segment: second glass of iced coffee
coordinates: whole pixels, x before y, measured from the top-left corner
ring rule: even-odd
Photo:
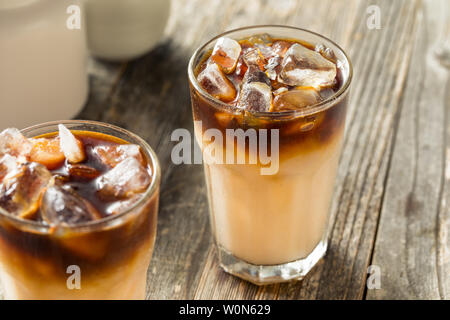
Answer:
[[[256,284],[266,284],[303,278],[324,255],[327,248],[327,232],[330,206],[344,131],[349,88],[352,76],[352,69],[348,58],[342,49],[332,41],[315,33],[293,27],[279,26],[256,26],[229,31],[214,38],[198,49],[191,58],[188,69],[196,140],[202,149],[211,221],[221,267],[226,271]]]
[[[160,169],[156,155],[145,141],[129,131],[104,123],[79,120],[69,120],[41,124],[21,130],[9,127],[0,133],[0,281],[7,299],[68,299],[121,299],[132,300],[145,298],[147,270],[153,250],[156,235],[160,177]]]

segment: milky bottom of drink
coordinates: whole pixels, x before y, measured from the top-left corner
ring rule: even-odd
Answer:
[[[281,264],[307,257],[318,244],[326,231],[331,200],[340,150],[342,131],[335,134],[332,140],[312,150],[300,151],[288,159],[280,157],[280,170],[276,175],[268,176],[261,175],[258,165],[204,165],[207,184],[212,226],[218,244],[238,258],[255,265],[268,265]]]
[[[145,300],[147,269],[152,255],[155,238],[154,236],[136,250],[136,251],[131,259],[128,259],[119,265],[114,266],[111,270],[99,271],[99,273],[86,278],[81,268],[81,289],[68,289],[66,279],[59,277],[52,277],[51,268],[44,263],[30,257],[30,266],[34,270],[20,270],[12,263],[8,265],[6,264],[13,260],[0,259],[4,263],[0,265],[0,281],[3,286],[6,300],[32,300],[36,299],[43,300],[99,300]],[[68,279],[71,274],[67,274]]]

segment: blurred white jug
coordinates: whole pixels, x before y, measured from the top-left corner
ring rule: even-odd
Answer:
[[[150,50],[162,37],[170,12],[170,0],[85,0],[85,4],[88,36],[88,46],[90,51],[94,56],[108,60],[126,60],[135,58],[144,54]]]
[[[80,0],[0,0],[0,130],[9,127],[16,127],[21,128],[34,124],[52,120],[67,119],[76,115],[83,106],[88,93],[87,56],[85,33],[82,17],[82,10]]]

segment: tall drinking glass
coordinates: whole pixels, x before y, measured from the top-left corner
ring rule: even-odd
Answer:
[[[283,26],[253,26],[226,32],[212,39],[195,51],[190,61],[188,69],[194,124],[196,139],[203,152],[204,169],[208,195],[211,224],[221,267],[227,272],[257,284],[265,284],[303,278],[324,255],[327,248],[327,225],[329,218],[329,211],[344,131],[349,88],[352,76],[351,63],[342,49],[332,41],[318,34],[298,28]],[[199,67],[210,54],[218,38],[226,37],[238,40],[261,34],[268,34],[274,39],[292,39],[314,45],[321,44],[333,50],[338,62],[338,73],[341,81],[339,89],[323,101],[310,107],[277,112],[262,112],[239,109],[213,97],[198,82]],[[256,134],[256,148],[240,143],[234,138],[229,144],[230,129],[236,130],[241,129],[249,134],[244,137],[250,140],[252,128],[258,133],[267,130],[266,143],[261,143],[265,136]],[[235,158],[249,159],[253,156],[259,160],[254,163],[217,163],[206,150],[222,150],[224,154],[235,151]],[[263,168],[270,170],[261,157],[262,145],[273,151],[275,142],[278,156],[277,171],[273,174],[264,174]],[[214,132],[221,132],[223,139],[209,139]],[[277,141],[269,132],[278,129]]]

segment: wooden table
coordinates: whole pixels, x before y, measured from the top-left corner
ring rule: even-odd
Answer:
[[[90,96],[86,106],[77,118],[97,120],[119,125],[136,133],[148,141],[158,154],[163,171],[157,242],[149,272],[149,299],[423,299],[450,299],[450,85],[448,69],[450,65],[449,39],[450,13],[448,0],[320,0],[231,1],[215,0],[173,0],[172,13],[163,42],[151,52],[138,60],[120,64],[90,60]],[[187,62],[196,47],[223,31],[252,24],[286,24],[310,29],[333,39],[348,52],[353,62],[355,74],[353,81],[345,140],[333,202],[328,254],[302,282],[258,287],[224,273],[218,266],[211,238],[203,170],[200,165],[174,165],[169,158],[175,143],[170,141],[171,132],[177,128],[193,129],[187,75]],[[381,272],[381,289],[367,289],[368,265],[377,265]],[[381,29],[369,29],[367,22],[373,12],[369,5],[377,5],[380,10]]]

